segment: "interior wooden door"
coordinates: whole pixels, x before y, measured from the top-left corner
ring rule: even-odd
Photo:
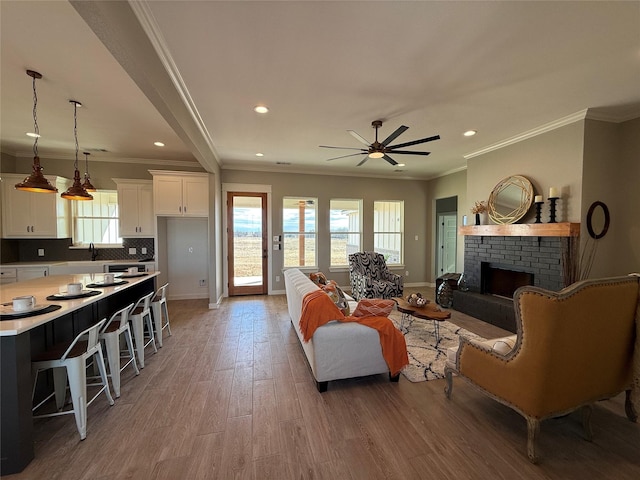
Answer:
[[[228,292],[229,296],[266,294],[268,290],[267,278],[268,266],[267,217],[267,194],[250,192],[228,192],[227,197]]]

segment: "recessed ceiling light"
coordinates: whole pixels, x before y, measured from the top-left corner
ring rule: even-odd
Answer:
[[[404,167],[407,165],[403,163],[399,163],[395,166],[400,167]]]
[[[255,112],[263,114],[268,112],[269,111],[268,107],[267,107],[263,105],[257,105],[254,109]]]
[[[154,145],[159,147],[163,147],[166,145],[163,143],[158,141],[153,143],[155,144]]]
[[[30,137],[36,138],[40,138],[40,135],[36,133],[31,132],[27,132],[26,135]]]
[[[463,135],[468,137],[473,136],[478,132],[475,130],[468,130],[463,133]]]
[[[262,157],[265,155],[262,153],[256,153],[255,155],[258,157]]]

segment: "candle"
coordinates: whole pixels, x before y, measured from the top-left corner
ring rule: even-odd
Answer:
[[[534,201],[534,203],[541,203],[543,202],[543,198],[542,195],[536,195]]]
[[[558,192],[556,187],[550,187],[549,192],[549,198],[557,198],[559,197]]]

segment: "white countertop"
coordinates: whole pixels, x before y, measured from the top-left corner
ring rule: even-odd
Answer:
[[[116,286],[91,289],[102,291],[99,295],[71,300],[51,301],[45,298],[50,295],[66,291],[67,284],[80,282],[85,285],[104,280],[104,273],[67,275],[53,275],[15,283],[0,285],[0,303],[10,303],[14,297],[28,295],[35,295],[37,305],[48,304],[60,305],[62,307],[54,312],[13,320],[0,320],[0,336],[10,336],[17,335],[53,320],[85,306],[101,300],[113,294],[131,287],[139,283],[159,275],[159,272],[149,272],[144,276],[125,279],[128,283]]]

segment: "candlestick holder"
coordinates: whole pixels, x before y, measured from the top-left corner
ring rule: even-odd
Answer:
[[[548,223],[556,223],[556,203],[559,197],[551,197],[549,198],[550,206],[550,219]]]
[[[536,223],[541,223],[541,210],[542,204],[545,202],[535,202],[536,214],[535,224]]]

